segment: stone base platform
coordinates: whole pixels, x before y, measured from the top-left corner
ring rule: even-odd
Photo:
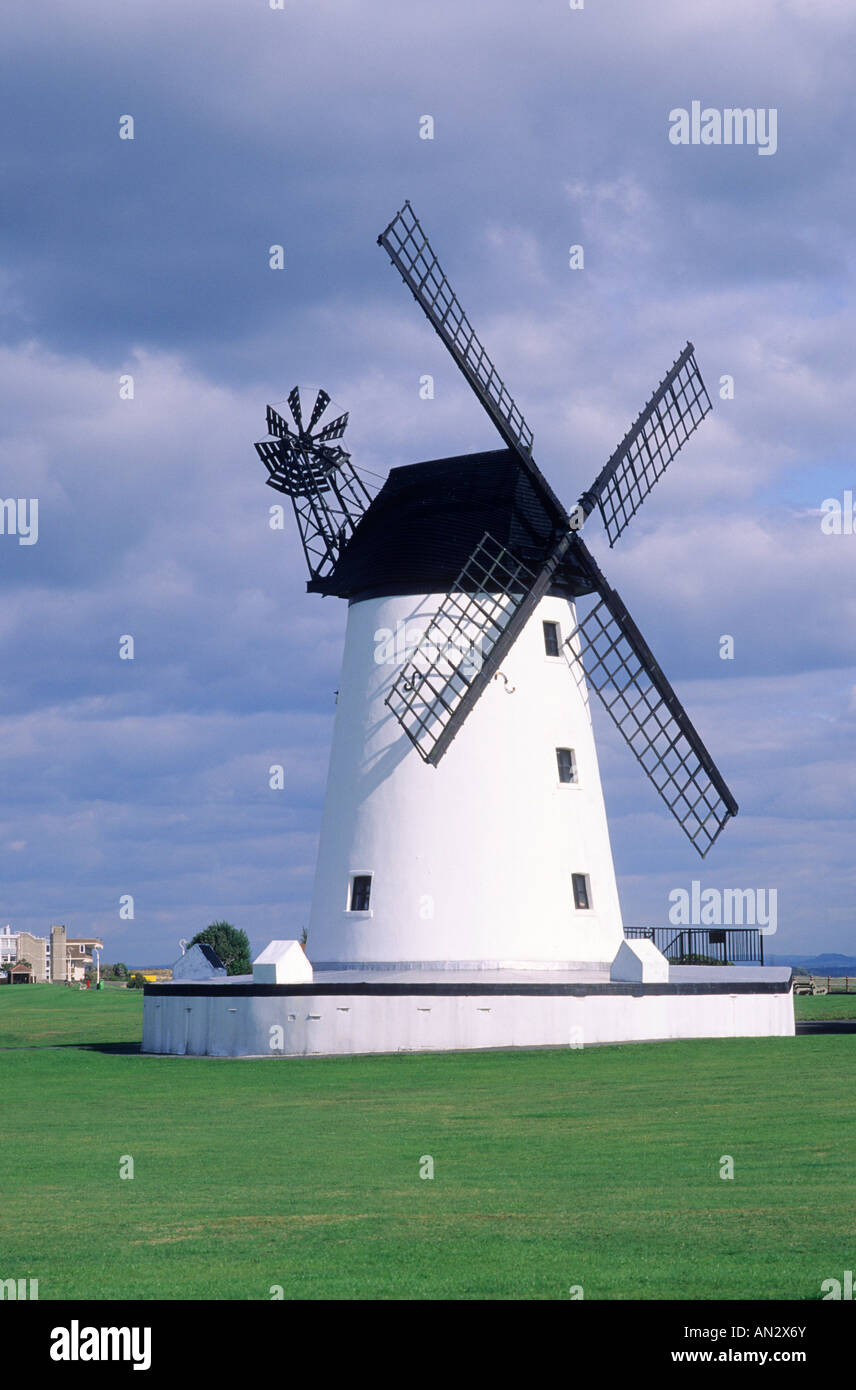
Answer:
[[[262,984],[245,975],[200,982],[181,981],[145,986],[142,1052],[219,1057],[341,1055],[548,1046],[556,1047],[686,1038],[792,1036],[795,1032],[791,971],[785,967],[671,967],[667,984],[615,983],[604,970],[466,970],[432,969],[316,971],[311,984]]]

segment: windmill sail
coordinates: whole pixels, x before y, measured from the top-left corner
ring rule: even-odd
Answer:
[[[385,701],[426,763],[437,765],[549,587],[568,542],[561,543],[536,574],[486,532],[426,630],[417,649],[393,684]]]
[[[579,503],[586,516],[598,505],[611,548],[681,448],[712,407],[694,356],[693,343],[687,344],[591,487],[581,498]]]
[[[349,416],[347,412],[322,428],[316,435],[316,442],[322,442],[331,441],[339,438],[343,435],[348,422]]]
[[[731,816],[737,816],[738,805],[677,696],[648,647],[617,592],[611,588],[580,539],[575,540],[576,558],[588,571],[599,599],[565,644],[574,659],[581,661],[587,683],[595,690],[611,718],[671,812],[703,858]]]
[[[322,389],[318,391],[307,430],[310,435],[329,404],[331,399],[328,393]]]
[[[480,342],[437,259],[408,200],[378,240],[447,348],[507,445],[515,451],[564,525],[566,512],[532,457],[533,434]]]
[[[285,419],[269,404],[266,408],[266,418],[268,431],[270,435],[280,438],[287,438],[290,434],[290,429]]]

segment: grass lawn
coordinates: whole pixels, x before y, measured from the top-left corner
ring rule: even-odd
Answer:
[[[856,1230],[854,1038],[840,1035],[779,1039],[694,1041],[561,1050],[333,1059],[221,1060],[143,1057],[126,1048],[140,1037],[141,997],[134,993],[17,986],[0,988],[0,1084],[3,1096],[0,1159],[3,1205],[0,1277],[38,1277],[40,1298],[264,1299],[280,1284],[287,1298],[567,1299],[570,1285],[583,1285],[586,1299],[819,1298],[821,1281],[852,1267]],[[434,1156],[434,1180],[419,1179],[421,1156]],[[123,1154],[134,1157],[134,1180],[118,1177]],[[719,1178],[723,1154],[734,1159],[734,1181]]]
[[[123,986],[105,986],[104,990],[83,991],[63,985],[0,985],[0,1048],[109,1042],[140,1043],[142,1023],[142,990],[127,991]]]
[[[815,995],[795,995],[795,1016],[798,1021],[802,1019],[828,1019],[832,1020],[856,1018],[856,993],[842,994]]]

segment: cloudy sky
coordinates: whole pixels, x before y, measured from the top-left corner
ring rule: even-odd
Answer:
[[[308,595],[296,529],[269,530],[270,493],[251,443],[264,436],[264,407],[299,383],[324,386],[351,417],[347,440],[356,463],[383,476],[391,466],[500,443],[374,240],[405,198],[410,198],[478,330],[534,430],[537,461],[570,506],[598,470],[689,337],[716,407],[612,553],[594,521],[585,536],[670,676],[742,806],[703,864],[602,720],[602,770],[626,923],[666,922],[670,889],[691,885],[778,889],[777,952],[856,951],[856,534],[823,534],[822,501],[856,490],[853,441],[853,12],[843,0],[589,0],[577,11],[564,0],[359,0],[138,0],[45,0],[3,16],[0,498],[39,499],[38,543],[0,536],[0,924],[44,933],[51,921],[105,937],[107,959],[169,964],[180,940],[221,916],[247,929],[256,948],[306,924],[346,613],[343,602]],[[778,149],[669,143],[669,111],[692,104],[778,111]],[[268,788],[270,764],[285,766],[285,790]],[[435,376],[435,399],[418,399],[422,374]],[[134,895],[135,919],[119,920],[119,898]],[[135,660],[119,660],[121,635],[134,636]],[[584,270],[569,268],[569,245],[584,246]],[[271,245],[284,246],[285,269],[270,270]],[[734,636],[734,660],[719,659],[722,635]],[[422,116],[433,116],[434,140],[419,139]],[[734,377],[734,400],[718,398],[724,375]],[[124,115],[134,118],[134,140],[118,138]],[[134,400],[119,398],[124,374],[134,377]]]

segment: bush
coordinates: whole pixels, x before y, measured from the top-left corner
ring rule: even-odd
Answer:
[[[218,955],[226,968],[228,975],[250,974],[252,970],[250,951],[250,943],[246,933],[225,921],[218,921],[211,924],[203,931],[196,934],[189,943],[188,950],[195,944],[203,943],[209,945]]]

